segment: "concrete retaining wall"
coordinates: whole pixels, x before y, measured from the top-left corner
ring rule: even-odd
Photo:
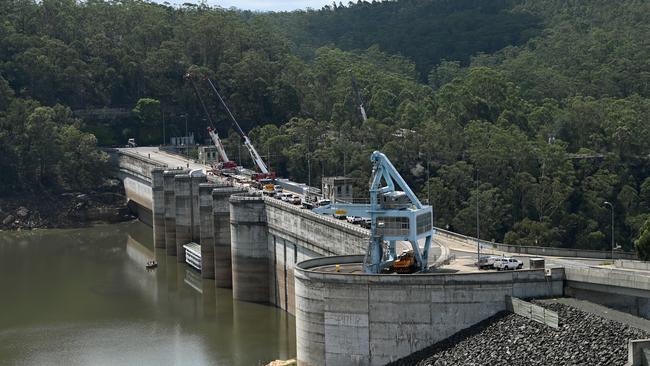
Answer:
[[[615,260],[615,267],[623,269],[629,269],[646,271],[650,271],[650,262],[640,261],[629,260],[625,260],[617,259],[619,260]]]
[[[553,269],[549,277],[544,270],[457,274],[391,275],[378,275],[327,273],[314,270],[318,266],[362,261],[362,256],[320,258],[298,263],[295,271],[297,356],[299,365],[382,365],[405,356],[444,339],[461,330],[473,325],[498,312],[506,309],[505,295],[523,298],[557,296],[562,296],[564,274],[562,269]]]
[[[568,296],[589,301],[645,318],[650,320],[650,276],[642,273],[625,270],[598,268],[580,268],[566,267],[565,292]]]

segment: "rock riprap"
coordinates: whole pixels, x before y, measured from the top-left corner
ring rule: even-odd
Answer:
[[[392,365],[445,366],[471,366],[494,365],[522,366],[535,365],[574,365],[607,366],[624,365],[627,361],[628,340],[650,338],[650,333],[561,304],[537,304],[559,313],[560,329],[554,329],[508,312],[503,312],[455,335],[394,363]]]

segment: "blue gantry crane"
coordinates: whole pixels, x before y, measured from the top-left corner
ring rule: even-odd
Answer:
[[[401,241],[407,241],[411,244],[414,262],[413,266],[416,271],[427,271],[428,257],[434,231],[432,220],[432,208],[422,204],[386,156],[379,151],[375,151],[371,156],[373,167],[369,191],[370,195],[370,204],[339,203],[335,202],[328,205],[316,208],[312,211],[322,214],[335,214],[370,218],[371,223],[370,227],[371,235],[364,262],[364,272],[369,273],[380,273],[385,269],[391,267],[398,259],[396,252],[396,242]],[[424,238],[424,247],[421,253],[417,242]]]

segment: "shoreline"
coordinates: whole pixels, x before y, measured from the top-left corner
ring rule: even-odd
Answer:
[[[111,181],[95,190],[85,191],[73,191],[56,193],[46,192],[37,193],[31,192],[23,192],[11,197],[0,197],[0,231],[15,231],[39,229],[65,228],[80,228],[102,223],[115,223],[129,221],[137,218],[128,206],[123,187],[119,181]]]

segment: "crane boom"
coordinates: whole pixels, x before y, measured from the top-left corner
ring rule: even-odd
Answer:
[[[211,127],[207,127],[208,133],[215,145],[218,151],[220,157],[223,163],[227,163],[231,162],[228,157],[224,147],[220,139],[216,130]]]
[[[241,128],[236,119],[230,110],[214,84],[210,78],[206,77],[206,79],[217,96],[219,100],[226,110],[232,120],[233,121],[237,131],[244,140],[244,144],[248,150],[251,157],[262,174],[266,175],[271,174],[268,168],[259,154],[252,144],[249,137],[247,136]]]
[[[214,127],[214,123],[208,110],[194,81],[192,73],[187,73],[185,77],[190,81],[203,109],[205,114],[209,121],[211,126],[207,128],[209,136],[210,136],[216,147],[222,162],[226,165],[232,166],[237,164],[229,160],[222,142],[220,139],[216,130]]]

